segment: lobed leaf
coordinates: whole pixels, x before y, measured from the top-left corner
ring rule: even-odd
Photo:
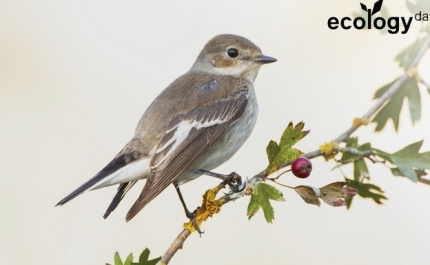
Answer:
[[[408,99],[410,113],[411,119],[413,124],[420,119],[421,113],[421,98],[416,78],[408,78],[405,82],[392,96],[389,100],[379,111],[373,119],[372,122],[378,123],[374,131],[381,131],[385,126],[388,120],[392,118],[394,125],[396,131],[398,130],[400,113],[403,105],[404,98]],[[375,98],[378,98],[384,94],[388,89],[396,80],[391,83],[379,89],[375,94]]]
[[[149,260],[150,250],[147,248],[145,248],[142,252],[140,256],[139,257],[139,261],[138,265],[156,265],[161,259],[161,257],[156,258],[151,260]]]
[[[387,200],[382,189],[379,187],[373,184],[369,183],[365,183],[345,178],[348,182],[348,186],[353,188],[357,190],[358,191],[358,195],[364,198],[370,198],[375,202],[378,204],[382,204],[382,200]],[[347,209],[349,209],[351,205],[353,198],[348,198],[350,199],[346,199],[346,203]]]
[[[423,139],[421,141],[411,144],[392,154],[387,153],[378,149],[374,149],[375,154],[376,154],[384,159],[397,166],[397,169],[392,169],[393,175],[398,176],[403,176],[407,177],[413,181],[417,183],[419,177],[423,175],[422,170],[426,169],[430,169],[430,151],[422,153],[418,153],[423,143]]]
[[[302,122],[300,122],[293,127],[293,123],[291,121],[284,131],[281,138],[279,145],[280,148],[290,148],[308,134],[309,134],[309,131],[303,131],[304,125],[306,125]]]
[[[414,168],[421,169],[430,169],[430,151],[423,153],[418,153],[423,143],[423,140],[420,141],[407,146],[400,150],[394,153],[390,156],[392,161],[404,175],[416,183],[418,180],[418,176]]]
[[[257,213],[260,208],[262,208],[266,222],[271,223],[274,219],[274,212],[273,208],[270,203],[270,200],[281,201],[285,201],[281,192],[274,187],[270,185],[264,183],[260,183],[254,187],[250,201],[248,205],[247,213],[249,220]]]
[[[280,140],[279,145],[274,141],[270,141],[266,148],[266,152],[268,157],[269,163],[265,171],[267,175],[277,171],[284,163],[295,160],[303,154],[300,150],[290,148],[309,133],[309,131],[303,131],[304,123],[300,121],[295,127],[291,121],[284,131],[282,135]]]

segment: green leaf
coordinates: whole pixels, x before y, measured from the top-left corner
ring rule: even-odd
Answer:
[[[421,115],[421,105],[420,94],[417,82],[415,78],[408,78],[399,89],[393,95],[389,100],[379,111],[373,119],[372,122],[378,123],[374,131],[381,131],[385,126],[388,120],[388,119],[392,119],[394,124],[395,130],[398,131],[400,111],[402,109],[404,98],[408,99],[409,106],[412,123],[419,120]],[[379,89],[375,94],[375,98],[380,97],[390,86],[392,83]]]
[[[268,155],[269,164],[265,170],[267,175],[277,171],[284,163],[295,160],[303,154],[300,150],[291,148],[295,144],[309,133],[309,131],[303,131],[304,123],[300,121],[295,127],[291,121],[284,131],[281,138],[279,145],[274,141],[270,141],[266,149],[267,157]]]
[[[124,262],[124,265],[132,265],[133,259],[133,255],[131,252],[127,257]]]
[[[293,161],[298,158],[304,153],[297,149],[295,149],[281,148],[275,158],[269,165],[266,169],[266,174],[269,175],[274,172],[275,172],[285,163],[291,161]]]
[[[430,169],[430,152],[420,153],[419,152],[423,142],[423,140],[412,144],[394,153],[390,156],[392,161],[404,175],[416,183],[418,180],[418,176],[414,168],[421,169]]]
[[[145,248],[142,252],[139,258],[139,265],[156,265],[159,260],[161,260],[161,257],[156,258],[151,260],[149,260],[150,250],[147,248]]]
[[[395,61],[397,61],[400,67],[407,71],[410,66],[411,65],[413,60],[416,56],[421,47],[424,43],[426,39],[426,37],[421,37],[423,38],[418,39],[413,43],[407,47],[402,51],[395,57]]]
[[[271,205],[269,200],[281,201],[285,201],[281,192],[274,187],[270,185],[264,183],[260,183],[255,186],[248,206],[247,213],[249,220],[257,213],[260,208],[262,208],[265,218],[268,223],[271,223],[274,218],[274,211]]]
[[[410,83],[408,87],[409,91],[409,92],[406,96],[408,100],[410,115],[413,126],[417,120],[418,121],[419,121],[421,117],[421,97],[418,85],[418,83],[415,78]]]
[[[401,176],[405,177],[405,175],[398,169],[400,168],[392,168],[390,169],[393,175],[396,176]],[[424,176],[428,175],[426,171],[421,169],[415,169],[415,172],[418,178],[422,178],[420,177]]]
[[[139,258],[139,264],[143,264],[148,261],[150,253],[150,250],[147,248],[145,248],[142,252]]]
[[[273,160],[274,160],[276,156],[279,151],[279,147],[277,143],[276,142],[271,140],[268,145],[266,149],[266,151],[268,158],[270,164]]]
[[[369,179],[369,173],[368,168],[364,159],[359,159],[354,162],[354,181],[363,181],[363,179]]]
[[[358,191],[358,195],[364,198],[371,198],[375,202],[378,204],[382,204],[382,200],[387,200],[387,199],[384,195],[384,193],[381,188],[373,184],[360,182],[346,178],[345,179],[350,182],[348,182],[348,186],[354,188]],[[347,205],[348,210],[349,209],[351,205],[353,197],[345,200]]]
[[[141,265],[156,265],[161,259],[161,257],[156,258],[151,260],[149,260],[145,263]]]
[[[306,136],[309,132],[310,131],[303,131],[303,129],[305,124],[302,122],[300,122],[293,127],[293,123],[291,121],[283,133],[279,144],[280,148],[290,148],[299,141]]]
[[[387,153],[378,149],[374,149],[375,154],[384,159],[397,166],[397,169],[392,169],[393,175],[398,176],[400,175],[405,176],[412,180],[412,181],[417,182],[422,170],[426,169],[430,169],[430,151],[422,153],[418,153],[423,143],[423,139],[421,141],[411,144],[396,152],[392,154]],[[402,173],[397,173],[399,171]]]
[[[123,263],[120,257],[118,252],[116,252],[114,256],[114,264],[117,265],[123,265]]]

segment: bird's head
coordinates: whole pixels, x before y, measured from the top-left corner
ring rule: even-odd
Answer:
[[[237,35],[227,34],[214,36],[204,47],[190,71],[200,71],[217,75],[227,75],[239,77],[247,79],[253,82],[262,64],[272,63],[278,61],[274,58],[263,55],[260,48],[246,38]]]

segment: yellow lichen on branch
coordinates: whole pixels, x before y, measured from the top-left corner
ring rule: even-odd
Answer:
[[[414,78],[417,82],[420,82],[421,80],[421,78],[419,74],[418,69],[419,68],[415,67],[413,68],[407,73],[410,78]]]
[[[362,125],[367,125],[369,124],[369,120],[364,118],[354,118],[353,121],[353,126],[358,127]]]
[[[201,207],[196,211],[195,218],[196,224],[199,226],[210,217],[219,212],[221,207],[223,204],[223,200],[221,199],[215,199],[217,194],[220,190],[220,186],[218,186],[210,190],[207,190],[203,196],[203,201]],[[189,222],[184,224],[184,229],[186,229],[190,231],[191,232],[195,232],[196,230],[192,222],[191,221]]]
[[[327,143],[325,143],[319,147],[319,148],[325,159],[327,161],[334,158],[334,156],[339,152],[334,149],[338,147],[338,143],[334,142],[335,141],[331,141]]]

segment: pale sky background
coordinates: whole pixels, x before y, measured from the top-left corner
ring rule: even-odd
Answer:
[[[138,120],[151,101],[174,79],[188,70],[205,43],[219,33],[233,33],[247,37],[261,48],[264,53],[278,59],[277,63],[263,66],[255,84],[260,107],[259,119],[251,137],[235,157],[215,171],[223,173],[237,172],[250,177],[266,167],[265,148],[270,139],[277,140],[289,121],[304,121],[311,133],[296,146],[306,152],[315,150],[319,145],[336,137],[349,127],[353,118],[364,114],[371,105],[374,91],[403,72],[393,60],[395,54],[413,41],[418,30],[414,26],[407,35],[380,35],[377,31],[329,30],[326,23],[330,16],[349,16],[360,8],[359,1],[346,0],[246,1],[137,1],[4,1],[0,2],[0,210],[0,259],[2,264],[39,264],[90,265],[112,263],[115,250],[124,257],[132,251],[137,257],[145,246],[150,248],[152,257],[162,255],[187,221],[174,189],[168,188],[129,223],[124,222],[125,215],[142,189],[144,182],[140,181],[107,220],[101,218],[117,189],[112,187],[86,193],[62,207],[53,207],[57,202],[104,167],[132,136]],[[205,235],[192,234],[170,264],[428,264],[430,247],[430,187],[392,176],[383,165],[369,165],[372,183],[381,186],[389,199],[382,207],[367,199],[355,198],[351,210],[331,207],[323,203],[320,208],[305,204],[295,192],[281,188],[287,202],[274,202],[275,222],[267,225],[261,212],[248,222],[246,215],[248,198],[226,205],[219,214],[202,225]],[[412,128],[408,112],[402,112],[400,130],[395,134],[391,121],[382,133],[373,134],[374,124],[355,132],[362,142],[371,141],[375,147],[391,152],[428,137],[430,128],[429,95],[422,87],[422,120]],[[335,165],[320,158],[313,160],[313,174],[307,180],[299,180],[290,175],[283,177],[282,182],[292,185],[310,185],[318,187],[343,179],[339,171],[329,171]],[[217,180],[203,177],[181,188],[190,209],[199,205],[204,191],[218,184]],[[410,16],[401,0],[384,3],[394,16]],[[419,71],[430,81],[430,57],[428,52]],[[427,138],[422,150],[430,151],[430,142]],[[352,177],[352,168],[345,168],[345,173]],[[371,7],[375,1],[361,0]]]

